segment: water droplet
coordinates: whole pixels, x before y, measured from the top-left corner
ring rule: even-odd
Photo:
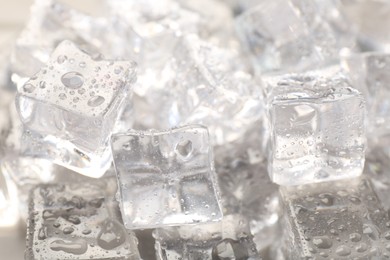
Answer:
[[[74,229],[71,227],[66,227],[63,229],[63,233],[65,234],[69,234],[73,233]]]
[[[29,83],[28,83],[23,86],[23,90],[27,93],[31,93],[35,90],[35,86]]]
[[[80,98],[76,97],[74,99],[73,97],[73,102],[76,103],[80,100],[78,99]]]
[[[65,93],[62,93],[57,96],[62,100],[65,100],[66,98],[66,97]]]
[[[81,68],[85,68],[86,67],[86,63],[84,62],[80,62],[79,65]]]
[[[92,107],[96,107],[100,105],[105,101],[104,97],[100,96],[94,96],[88,100],[87,104]]]
[[[38,234],[38,238],[39,240],[43,240],[47,238],[47,227],[45,226],[43,226],[39,229]]]
[[[336,250],[336,254],[339,256],[347,256],[351,254],[351,249],[349,247],[342,245],[343,246],[339,246]]]
[[[87,242],[83,239],[76,239],[73,241],[69,241],[57,240],[53,241],[50,245],[50,249],[54,251],[61,251],[72,254],[76,255],[80,255],[85,253],[87,251],[88,247],[88,246]]]
[[[115,75],[116,74],[120,74],[122,72],[123,68],[124,67],[118,66],[120,67],[116,67],[114,70]]]
[[[357,233],[351,233],[349,237],[352,242],[359,242],[361,239],[361,235]]]
[[[87,235],[91,233],[92,231],[90,229],[86,229],[82,231],[82,234]]]
[[[365,252],[368,248],[367,244],[363,243],[360,244],[355,247],[356,251],[360,253]]]
[[[67,59],[67,56],[63,55],[59,55],[57,58],[57,62],[60,64],[64,63]]]
[[[325,236],[319,236],[321,237],[317,237],[313,238],[313,243],[317,248],[322,249],[328,249],[332,247],[332,241],[329,237]]]
[[[46,82],[44,81],[40,81],[39,86],[42,90],[43,89],[46,88]]]
[[[80,88],[83,84],[84,82],[84,78],[80,73],[76,72],[68,72],[61,77],[61,82],[67,87],[71,89],[76,89]]]

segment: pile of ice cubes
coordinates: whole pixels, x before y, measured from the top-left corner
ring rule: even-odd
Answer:
[[[141,0],[96,0],[96,10],[83,11],[56,0],[35,0],[28,23],[10,48],[3,46],[0,69],[0,227],[27,224],[25,260],[86,259],[205,260],[386,259],[390,258],[390,61],[390,37],[387,29],[390,15],[390,2],[375,0]]]

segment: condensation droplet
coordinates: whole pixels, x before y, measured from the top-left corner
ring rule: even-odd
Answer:
[[[35,86],[29,83],[28,83],[23,86],[23,90],[27,93],[31,93],[35,90]]]
[[[92,107],[96,107],[102,104],[105,100],[105,98],[101,96],[94,96],[88,100],[87,104]]]
[[[80,73],[76,72],[68,72],[61,77],[61,82],[67,87],[71,89],[76,89],[80,88],[83,84],[84,82],[84,78]]]

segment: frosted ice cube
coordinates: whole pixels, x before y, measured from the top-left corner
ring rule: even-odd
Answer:
[[[318,0],[309,2],[301,0],[266,0],[260,1],[257,6],[246,11],[238,17],[236,23],[238,33],[243,43],[254,56],[255,66],[262,72],[277,70],[294,71],[303,70],[312,67],[331,62],[338,59],[339,51],[343,48],[353,49],[355,44],[355,38],[353,34],[349,32],[349,28],[344,18],[337,8],[337,1],[324,1]]]
[[[52,160],[56,163],[85,175],[98,178],[111,166],[111,154],[109,150],[109,138],[126,105],[130,103],[131,84],[135,79],[135,63],[128,61],[96,61],[80,50],[72,42],[64,41],[54,51],[48,64],[43,68],[22,87],[16,97],[16,104],[24,129],[21,146],[21,153],[25,156],[34,156]]]
[[[294,259],[319,259],[323,258],[336,259],[384,259],[390,257],[387,247],[390,230],[390,224],[388,215],[381,205],[368,179],[362,178],[353,179],[292,187],[282,187],[281,192],[285,206],[286,215],[283,239],[285,240],[285,255]]]
[[[121,221],[118,206],[114,199],[117,187],[115,178],[104,178],[87,182],[77,182],[62,184],[49,184],[37,186],[31,193],[30,202],[26,256],[26,260],[51,259],[78,259],[82,260],[93,259],[140,259],[134,234],[126,230]]]
[[[268,99],[269,109],[269,120],[271,136],[270,140],[270,150],[268,158],[269,164],[268,170],[272,180],[281,185],[295,185],[354,177],[361,175],[364,164],[364,156],[366,145],[364,121],[365,117],[365,107],[362,95],[356,90],[352,88],[348,80],[340,73],[330,75],[323,73],[312,72],[304,74],[289,74],[274,78],[268,82],[270,91]]]
[[[388,73],[390,66],[390,55],[383,53],[363,53],[345,57],[342,62],[344,68],[348,73],[350,77],[353,81],[353,85],[364,95],[366,102],[366,108],[368,112],[367,129],[368,133],[367,134],[370,140],[369,145],[381,145],[385,136],[390,134],[390,104],[389,100],[390,96],[390,91],[388,88],[388,84],[390,84],[390,77]]]
[[[125,226],[130,229],[138,229],[216,221],[220,220],[222,216],[220,205],[219,191],[214,170],[212,153],[207,128],[195,125],[191,125],[166,131],[158,132],[144,132],[132,131],[125,133],[114,134],[111,140],[112,151],[120,189],[120,205]]]
[[[249,229],[248,223],[244,217],[239,215],[228,215],[220,222],[209,224],[201,224],[194,226],[185,226],[156,229],[153,234],[156,240],[157,260],[194,259],[210,260],[219,259],[238,259],[259,260],[261,259],[252,240],[252,236]]]

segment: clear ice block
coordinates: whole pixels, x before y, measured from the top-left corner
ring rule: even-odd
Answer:
[[[283,239],[285,243],[285,254],[288,259],[385,259],[390,257],[388,249],[388,241],[390,233],[390,220],[386,210],[384,210],[372,188],[369,180],[360,177],[354,179],[306,185],[295,187],[282,187],[281,192],[285,208],[285,222]]]
[[[201,224],[194,226],[184,226],[155,229],[154,236],[156,240],[157,260],[172,260],[181,259],[196,260],[200,259],[205,260],[233,259],[260,260],[260,257],[253,242],[248,223],[244,217],[239,215],[228,215],[220,222],[208,224]]]
[[[338,9],[337,1],[324,1],[318,0],[314,1],[294,0],[266,0],[259,1],[257,6],[250,9],[245,12],[238,17],[236,23],[237,31],[243,43],[251,53],[253,55],[255,67],[261,72],[265,72],[277,70],[290,71],[297,71],[307,69],[322,64],[331,62],[338,59],[339,51],[344,48],[349,49],[353,49],[355,44],[355,37],[353,33],[349,32],[349,28],[344,18]]]
[[[342,61],[343,67],[349,75],[353,82],[353,85],[364,95],[366,102],[366,108],[368,112],[367,129],[367,135],[370,140],[369,145],[378,145],[383,144],[383,137],[390,134],[390,90],[387,88],[390,83],[390,76],[388,72],[390,68],[390,55],[388,54],[376,52],[371,53],[366,53],[356,54],[344,57]]]
[[[21,151],[22,155],[49,159],[58,164],[88,176],[98,178],[110,167],[112,158],[109,147],[109,139],[124,109],[130,102],[131,84],[135,79],[135,63],[128,61],[102,61],[94,60],[69,41],[64,41],[54,51],[48,64],[43,68],[22,87],[16,97],[16,106],[24,128],[21,145]]]
[[[101,260],[105,259],[120,260],[128,259],[135,260],[140,259],[138,252],[136,239],[133,233],[126,230],[121,221],[118,204],[114,200],[115,193],[117,188],[115,178],[104,178],[87,182],[77,182],[61,184],[52,184],[40,185],[33,189],[30,195],[30,203],[27,241],[26,260],[76,259],[81,260],[97,259]]]
[[[281,185],[295,185],[355,177],[361,174],[364,166],[366,142],[365,133],[365,104],[362,96],[357,90],[352,88],[348,80],[340,73],[330,74],[314,72],[303,74],[289,74],[274,78],[267,83],[270,90],[268,97],[270,134],[271,133],[268,171],[272,180]]]
[[[120,189],[120,204],[123,218],[126,228],[133,229],[149,228],[217,221],[222,218],[220,206],[219,190],[216,179],[211,148],[207,128],[195,125],[191,125],[162,132],[150,132],[131,131],[126,133],[114,134],[111,140],[112,151]]]

